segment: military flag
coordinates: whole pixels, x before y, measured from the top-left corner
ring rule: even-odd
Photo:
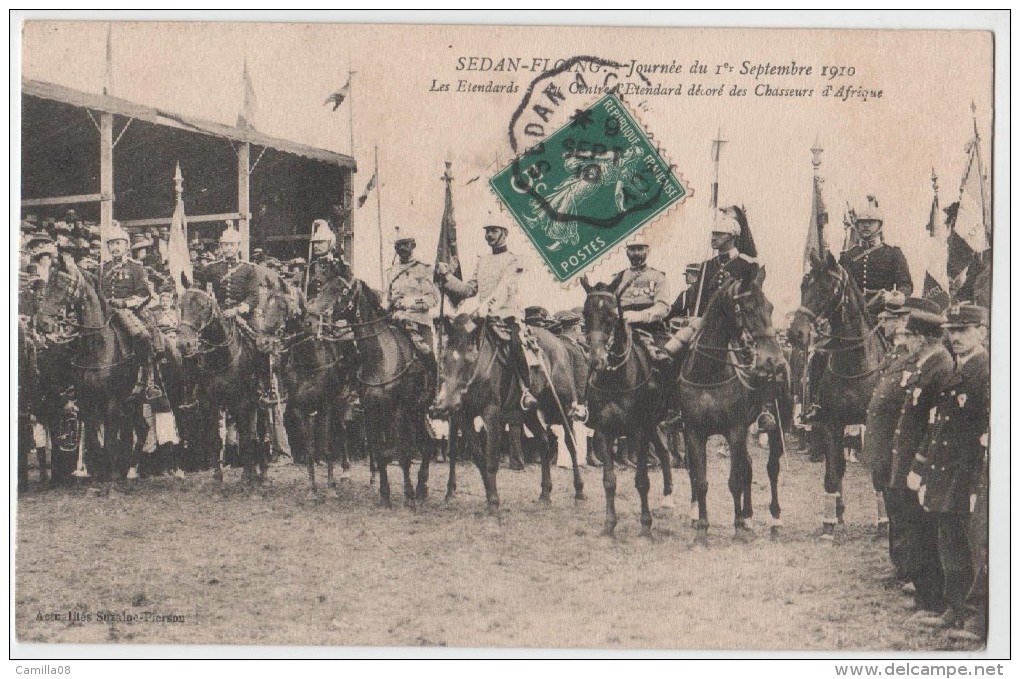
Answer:
[[[459,279],[463,278],[458,252],[452,193],[452,185],[453,177],[451,171],[451,163],[447,161],[445,173],[442,178],[446,184],[445,193],[445,202],[435,260],[436,264],[443,263],[448,265],[450,272]],[[458,301],[451,297],[451,303],[455,308]],[[444,299],[450,296],[443,290]],[[440,283],[440,278],[435,276],[436,283]]]
[[[923,290],[923,297],[932,300],[942,309],[948,307],[951,301],[948,268],[948,230],[939,203],[937,178],[933,168],[932,175],[933,197],[926,229],[929,235],[926,269]]]
[[[247,59],[245,57],[243,69],[243,82],[244,94],[242,111],[238,114],[237,127],[244,129],[254,129],[254,124],[258,111],[258,103],[248,65]]]
[[[332,112],[335,112],[349,95],[351,84],[349,77],[348,81],[338,90],[329,95],[323,104],[326,105],[333,104]]]
[[[173,280],[179,296],[183,294],[184,289],[183,278],[193,282],[194,278],[190,256],[188,248],[187,223],[183,200],[183,178],[179,163],[177,163],[175,174],[175,188],[176,196],[175,207],[172,219],[168,244],[168,259],[167,264],[168,270]]]
[[[812,163],[814,170],[810,219],[803,257],[803,273],[808,273],[812,268],[813,262],[824,260],[829,252],[829,245],[826,238],[825,228],[828,221],[828,216],[822,194],[822,188],[823,180],[819,173],[822,149],[817,144],[811,149],[813,156]]]
[[[377,180],[377,174],[374,173],[368,182],[363,192],[357,200],[357,205],[360,209],[364,205],[368,198],[371,191],[375,188]]]

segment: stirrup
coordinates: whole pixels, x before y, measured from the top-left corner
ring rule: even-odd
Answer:
[[[146,385],[145,392],[145,397],[147,401],[154,401],[164,397],[164,392],[160,387],[154,383]]]
[[[589,414],[587,407],[584,404],[575,402],[571,407],[568,413],[568,417],[573,420],[578,421],[583,423],[587,421]]]
[[[803,423],[810,423],[815,421],[819,418],[821,410],[820,406],[816,404],[811,404],[800,416],[800,421]]]
[[[280,402],[279,395],[273,390],[261,393],[259,399],[262,406],[275,406]]]
[[[537,407],[538,403],[537,399],[534,396],[528,389],[523,389],[520,401],[520,406],[522,410],[527,411],[533,410]]]

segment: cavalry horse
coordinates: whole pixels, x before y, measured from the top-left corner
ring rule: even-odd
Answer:
[[[502,331],[492,320],[462,313],[452,318],[445,317],[441,326],[444,337],[440,386],[433,409],[438,416],[450,418],[450,442],[459,430],[481,473],[489,511],[497,511],[500,503],[496,480],[503,443],[507,437],[504,426],[523,417],[524,423],[539,441],[541,456],[541,502],[551,502],[551,456],[548,424],[561,424],[572,462],[575,499],[584,500],[583,485],[577,463],[577,455],[567,410],[577,401],[578,389],[587,376],[575,376],[570,354],[560,339],[544,328],[529,328],[543,364],[532,368],[529,383],[539,405],[534,411],[521,413],[519,404],[521,396],[519,379],[507,360],[505,341],[497,338]],[[473,423],[477,416],[483,420],[486,437],[484,449],[479,450]],[[450,456],[451,484],[456,457]],[[516,435],[512,428],[508,436]]]
[[[792,320],[788,335],[793,346],[806,350],[813,334],[825,344],[825,370],[818,383],[810,385],[821,411],[812,428],[812,443],[821,447],[825,458],[823,537],[833,536],[836,522],[842,523],[845,506],[843,498],[843,479],[846,465],[841,442],[846,425],[865,423],[867,409],[885,353],[885,347],[879,326],[871,322],[863,295],[853,279],[829,252],[823,257],[813,257],[811,270],[805,275],[801,285],[801,303]]]
[[[128,339],[112,322],[112,315],[94,287],[78,270],[51,272],[35,317],[35,325],[42,334],[52,338],[55,343],[66,345],[68,362],[58,368],[74,376],[74,383],[83,429],[79,438],[79,458],[86,451],[101,451],[93,461],[93,471],[107,492],[113,481],[123,478],[137,466],[140,450],[145,441],[148,429],[140,403],[128,399],[136,380],[138,365]]]
[[[181,296],[177,343],[187,381],[191,389],[196,389],[199,395],[199,407],[213,407],[224,410],[232,417],[238,431],[238,448],[243,469],[242,483],[249,487],[258,482],[264,482],[267,468],[266,449],[258,444],[256,424],[259,400],[256,369],[257,351],[255,340],[240,329],[237,322],[223,316],[219,306],[212,294],[198,287],[188,287]],[[213,477],[222,482],[224,463],[222,457]]]
[[[698,532],[699,540],[704,540],[708,530],[707,495],[708,488],[706,444],[710,435],[723,435],[729,444],[730,471],[728,485],[733,499],[735,536],[742,539],[749,529],[748,521],[753,516],[752,497],[752,466],[747,444],[749,426],[758,419],[766,405],[775,405],[781,422],[789,417],[788,369],[771,320],[773,307],[762,292],[765,268],[753,267],[743,279],[730,277],[712,296],[682,363],[677,383],[677,401],[684,419],[684,435],[691,488],[691,524]],[[773,535],[777,534],[781,515],[778,493],[780,462],[784,447],[782,426],[768,432],[769,458],[766,466],[771,492],[770,509]]]
[[[641,504],[641,535],[651,536],[652,516],[649,507],[648,449],[658,424],[665,416],[670,404],[666,392],[670,386],[668,377],[656,365],[644,342],[636,338],[633,330],[624,319],[618,291],[619,277],[610,284],[598,283],[592,286],[582,277],[582,285],[587,293],[583,311],[586,338],[589,348],[588,362],[590,371],[586,384],[587,425],[594,430],[593,444],[595,453],[603,467],[603,483],[606,500],[605,534],[612,536],[617,524],[615,497],[617,485],[612,447],[615,440],[624,436],[637,459],[635,481]],[[667,496],[672,493],[672,473],[668,452],[659,458],[663,481],[663,493]]]
[[[337,333],[327,319],[335,299],[330,300],[324,295],[308,306],[301,298],[287,289],[270,291],[260,307],[258,341],[276,343],[281,359],[279,370],[292,424],[288,432],[296,459],[303,453],[307,466],[310,499],[318,499],[314,465],[321,460],[327,461],[327,487],[336,492],[337,484],[334,475],[334,444],[342,420],[337,397],[343,390],[350,375],[351,352],[344,346],[350,338]],[[341,464],[345,474],[349,473],[350,463],[345,448],[341,452]]]
[[[337,301],[332,306],[332,318],[347,323],[348,341],[353,343],[355,364],[354,383],[364,408],[369,449],[378,472],[381,501],[384,506],[391,506],[387,465],[398,455],[403,475],[405,505],[412,508],[427,497],[427,487],[432,446],[428,444],[427,413],[431,397],[430,388],[434,380],[427,365],[418,354],[406,330],[384,308],[377,293],[348,269],[322,287],[319,297]],[[422,455],[416,488],[409,475],[415,446]],[[325,305],[318,306],[322,313]]]

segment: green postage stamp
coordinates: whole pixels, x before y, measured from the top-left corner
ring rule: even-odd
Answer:
[[[635,233],[684,197],[687,191],[615,93],[609,93],[586,110],[578,110],[562,128],[525,152],[490,180],[490,184],[560,282],[567,281],[588,267],[626,238]]]

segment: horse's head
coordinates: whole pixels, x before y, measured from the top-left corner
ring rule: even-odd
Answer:
[[[601,283],[590,285],[585,277],[582,277],[581,282],[587,294],[583,309],[583,316],[586,338],[589,348],[589,364],[593,370],[604,370],[609,364],[610,354],[615,343],[622,338],[618,334],[625,329],[622,319],[622,312],[617,291],[620,279],[616,279],[609,284]]]
[[[482,321],[462,312],[453,318],[443,317],[437,325],[443,339],[443,350],[441,355],[440,384],[432,409],[435,417],[446,417],[460,408],[463,398],[473,379],[477,369],[480,354],[479,339],[482,328]]]
[[[706,324],[709,317],[719,313],[724,319],[727,330],[727,343],[736,345],[742,361],[749,360],[753,373],[759,378],[773,378],[784,370],[785,358],[772,323],[773,306],[764,293],[762,286],[766,275],[764,267],[756,266],[743,278],[733,278],[724,283],[713,297],[706,311]]]
[[[811,268],[803,277],[801,285],[801,304],[795,313],[787,335],[792,345],[802,350],[808,347],[812,327],[821,320],[827,319],[841,306],[848,291],[849,278],[846,272],[836,261],[831,253],[827,252],[823,256],[813,255]]]
[[[215,299],[211,294],[200,288],[193,287],[185,290],[180,300],[180,319],[177,342],[179,351],[183,357],[192,357],[198,352],[202,335],[213,323],[221,320],[219,307]]]
[[[288,289],[270,291],[264,298],[255,313],[255,329],[257,333],[256,345],[259,351],[266,353],[276,348],[284,332],[294,319],[300,316],[299,302]]]
[[[34,315],[36,327],[44,334],[50,334],[58,331],[63,317],[80,303],[84,282],[80,274],[74,275],[61,271],[52,271],[46,282],[39,282],[42,287],[41,296]]]

